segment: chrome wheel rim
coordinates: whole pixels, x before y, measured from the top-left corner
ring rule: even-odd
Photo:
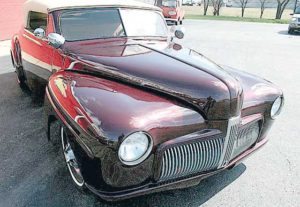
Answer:
[[[79,167],[78,162],[74,154],[74,152],[64,131],[63,127],[61,127],[61,135],[63,152],[64,156],[67,166],[72,178],[76,185],[77,185],[81,188],[84,184],[84,180]]]

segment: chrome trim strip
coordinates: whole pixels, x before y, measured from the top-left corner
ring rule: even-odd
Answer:
[[[232,127],[236,126],[234,125],[239,125],[241,123],[241,119],[239,115],[238,117],[234,117],[228,120],[228,124],[226,136],[224,141],[223,150],[220,161],[218,167],[219,168],[223,167],[225,161],[226,162],[230,160],[225,160],[225,156],[228,150],[228,146],[230,139],[236,139],[236,137],[232,137]],[[232,149],[231,150],[232,152]]]
[[[23,37],[27,39],[40,46],[42,46],[42,44],[38,41],[32,38],[26,34],[23,34]]]
[[[73,61],[73,63],[72,61],[67,69],[68,70],[73,70],[75,65],[78,63],[81,63],[78,61]]]
[[[74,120],[77,124],[78,122],[78,120],[81,119],[85,119],[85,116],[77,115]]]

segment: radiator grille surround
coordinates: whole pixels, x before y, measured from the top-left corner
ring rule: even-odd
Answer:
[[[256,119],[244,125],[241,125],[241,117],[235,117],[228,120],[228,125],[226,135],[220,133],[213,135],[204,137],[200,137],[191,142],[187,143],[186,141],[175,144],[171,146],[167,145],[167,147],[162,150],[160,158],[160,173],[158,179],[160,181],[165,181],[193,175],[222,168],[226,166],[234,158],[238,155],[252,146],[258,139],[261,126],[260,120]]]

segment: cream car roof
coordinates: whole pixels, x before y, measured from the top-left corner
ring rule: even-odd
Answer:
[[[27,24],[28,20],[28,13],[31,11],[43,13],[47,13],[52,11],[64,9],[83,8],[106,7],[129,8],[137,8],[155,10],[161,11],[160,8],[153,5],[148,4],[132,0],[29,0],[24,3],[24,16],[25,14],[24,21],[25,25]]]

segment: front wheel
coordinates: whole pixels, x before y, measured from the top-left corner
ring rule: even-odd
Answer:
[[[83,176],[82,176],[79,163],[75,156],[73,149],[70,143],[70,141],[64,128],[61,125],[60,132],[61,139],[62,145],[63,153],[67,167],[73,181],[77,188],[81,190],[85,190],[85,182]]]
[[[23,68],[21,67],[16,67],[17,81],[19,85],[22,90],[28,90],[28,88],[26,84],[26,80],[24,74]]]
[[[293,34],[294,32],[294,30],[290,28],[288,30],[288,34]]]
[[[17,77],[17,81],[19,85],[22,90],[24,89],[28,89],[26,84],[26,80],[24,70],[22,66],[21,50],[19,44],[17,44],[15,45],[16,55],[16,62],[13,57],[13,53],[12,52],[10,53],[11,57],[11,59],[12,63],[15,68],[15,70]]]

